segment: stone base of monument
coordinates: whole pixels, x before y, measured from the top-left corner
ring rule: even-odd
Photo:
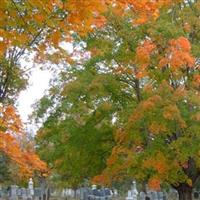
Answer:
[[[128,191],[128,196],[127,194],[126,200],[134,200],[136,199],[132,196],[132,192],[130,191]]]

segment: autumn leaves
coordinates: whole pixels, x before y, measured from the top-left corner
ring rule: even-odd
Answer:
[[[15,108],[12,106],[2,106],[1,104],[0,111],[0,151],[4,153],[8,158],[18,166],[18,176],[22,178],[26,177],[27,176],[31,176],[34,171],[41,171],[46,172],[47,168],[46,164],[35,154],[33,146],[28,145],[26,135],[21,121],[19,116],[16,112]]]

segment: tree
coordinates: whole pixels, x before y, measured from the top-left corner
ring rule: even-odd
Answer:
[[[85,179],[89,179],[102,171],[105,167],[106,158],[109,154],[113,144],[112,132],[114,127],[112,122],[114,107],[121,104],[116,98],[119,94],[111,88],[114,83],[118,84],[112,75],[107,75],[101,74],[100,70],[91,69],[88,65],[88,69],[77,69],[71,68],[60,74],[60,81],[50,89],[50,93],[41,100],[40,104],[37,105],[36,117],[40,119],[43,118],[45,121],[43,125],[38,132],[37,137],[38,151],[42,158],[48,163],[50,168],[57,174],[62,184],[67,184],[74,188],[78,187]],[[106,102],[110,98],[110,103]],[[112,94],[108,93],[113,90]],[[63,90],[59,90],[62,86]],[[97,89],[99,90],[97,94]]]
[[[63,141],[66,145],[70,145],[70,139],[63,140],[59,143],[60,136],[55,138],[55,133],[62,133],[59,123],[69,126],[69,117],[76,120],[82,131],[84,123],[90,118],[91,114],[96,113],[96,108],[105,100],[111,101],[112,113],[108,121],[115,119],[114,128],[115,145],[107,162],[107,168],[103,171],[102,175],[95,178],[96,182],[110,183],[111,181],[133,177],[140,181],[148,181],[151,188],[158,189],[167,184],[178,190],[180,199],[191,199],[191,192],[199,177],[199,103],[199,67],[193,55],[198,56],[197,44],[199,35],[198,17],[199,1],[183,3],[177,2],[169,9],[163,9],[156,21],[152,19],[139,18],[139,22],[130,19],[138,18],[138,13],[125,12],[123,16],[121,12],[108,12],[105,16],[107,24],[102,28],[90,33],[88,37],[80,38],[87,43],[86,50],[91,51],[91,59],[82,66],[76,66],[76,71],[81,71],[81,76],[88,80],[83,83],[79,76],[74,76],[59,86],[56,91],[60,91],[59,88],[64,88],[54,100],[47,98],[47,102],[51,104],[53,112],[42,110],[46,115],[47,119],[38,135],[39,143],[50,144],[53,149],[56,144],[61,150]],[[75,147],[79,148],[79,136],[86,136],[79,130],[74,129]],[[147,1],[141,1],[133,7],[149,5]],[[71,127],[66,135],[70,137],[73,129]],[[74,72],[67,72],[67,77],[71,76]],[[73,101],[69,101],[78,90]],[[91,75],[95,81],[88,81]],[[88,149],[89,142],[82,150]],[[106,88],[101,86],[108,82]],[[59,165],[65,170],[65,165]],[[112,82],[107,81],[112,77]],[[95,136],[96,131],[91,131]],[[92,121],[96,119],[94,114]],[[134,2],[130,0],[129,5]],[[91,130],[96,126],[92,125]],[[90,88],[94,88],[93,93]],[[78,99],[78,104],[74,101]],[[128,1],[119,1],[123,3]],[[50,121],[53,127],[49,125]]]
[[[15,7],[15,1],[9,3],[8,1],[2,1],[1,8],[1,26],[0,30],[1,34],[1,38],[0,63],[0,107],[1,105],[0,112],[1,116],[0,123],[1,131],[0,135],[1,141],[0,147],[2,171],[1,172],[1,182],[5,183],[9,179],[11,179],[10,172],[11,166],[15,172],[15,177],[22,178],[20,177],[30,176],[33,171],[38,170],[46,170],[45,165],[34,152],[34,148],[29,148],[29,153],[27,152],[28,148],[24,149],[25,138],[26,136],[23,130],[22,125],[20,118],[17,114],[13,104],[14,104],[17,99],[18,95],[21,90],[25,89],[27,85],[27,81],[28,77],[27,68],[23,68],[20,64],[20,58],[26,54],[27,54],[26,50],[35,45],[40,34],[40,30],[36,33],[29,38],[26,38],[25,34],[26,30],[24,24],[18,21],[12,22],[17,19],[15,17],[20,14]],[[27,37],[30,36],[30,31]],[[31,170],[31,165],[34,167]],[[15,8],[15,10],[11,9]],[[16,3],[17,4],[21,2]]]
[[[45,172],[47,169],[46,164],[40,160],[38,156],[34,153],[34,149],[32,148],[25,148],[21,145],[23,140],[25,136],[23,130],[22,124],[20,120],[18,115],[16,114],[15,109],[11,106],[3,107],[1,104],[1,108],[0,129],[0,151],[8,157],[12,162],[16,163],[19,171],[19,175],[23,177],[30,176],[36,170]]]
[[[175,20],[170,22],[171,17],[167,16],[164,12],[156,22],[145,26],[145,31],[138,47],[135,48],[133,46],[127,47],[125,55],[128,60],[125,65],[118,65],[118,73],[129,73],[135,82],[135,92],[133,89],[133,108],[127,120],[122,127],[119,127],[115,134],[116,145],[113,149],[110,157],[107,162],[108,167],[101,176],[95,178],[96,182],[107,182],[128,177],[133,177],[141,181],[148,180],[150,187],[159,190],[161,186],[170,185],[178,191],[179,195],[179,199],[192,199],[191,195],[192,189],[197,183],[199,176],[199,139],[198,135],[199,129],[198,121],[199,105],[199,85],[198,81],[199,73],[199,67],[191,53],[191,49],[196,55],[195,43],[193,50],[187,36],[192,42],[196,40],[194,35],[200,27],[196,26],[188,30],[185,26],[190,24],[189,19],[186,24],[183,20],[187,11],[190,10],[191,18],[195,18],[194,11],[197,13],[199,2],[190,5],[186,4],[180,10],[176,8],[172,9],[172,14],[176,13]],[[128,58],[130,47],[134,48],[132,56]],[[123,40],[120,46],[126,45]],[[115,61],[118,58],[114,57]]]

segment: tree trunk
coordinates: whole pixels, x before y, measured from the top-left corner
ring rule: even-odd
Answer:
[[[192,200],[192,187],[189,186],[184,184],[185,185],[180,185],[177,189],[179,196],[179,200]]]

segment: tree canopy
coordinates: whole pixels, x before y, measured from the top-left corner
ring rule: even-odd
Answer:
[[[18,66],[20,57],[27,51],[36,53],[35,61],[50,61],[59,64],[60,70],[57,77],[53,78],[50,90],[35,106],[33,117],[42,124],[37,135],[38,152],[47,163],[54,173],[55,178],[59,178],[64,183],[76,187],[85,179],[89,179],[101,184],[110,184],[114,181],[118,181],[133,178],[143,182],[148,182],[149,186],[158,190],[162,187],[171,186],[179,191],[179,198],[190,200],[192,188],[197,184],[200,170],[199,147],[199,112],[199,90],[200,78],[199,67],[200,37],[199,33],[200,27],[199,20],[200,2],[196,0],[184,1],[178,0],[174,1],[126,0],[99,0],[93,1],[79,0],[50,0],[46,1],[3,0],[0,9],[2,16],[2,25],[0,31],[1,59],[2,71],[1,92],[3,98],[7,92],[9,99],[25,86],[26,80]],[[60,42],[71,42],[73,46],[73,53],[69,54],[60,46]],[[6,116],[8,107],[2,108],[2,117]],[[1,123],[3,127],[10,127],[13,133],[13,126]],[[5,151],[9,155],[17,162],[13,155]],[[7,76],[10,81],[8,85]]]

